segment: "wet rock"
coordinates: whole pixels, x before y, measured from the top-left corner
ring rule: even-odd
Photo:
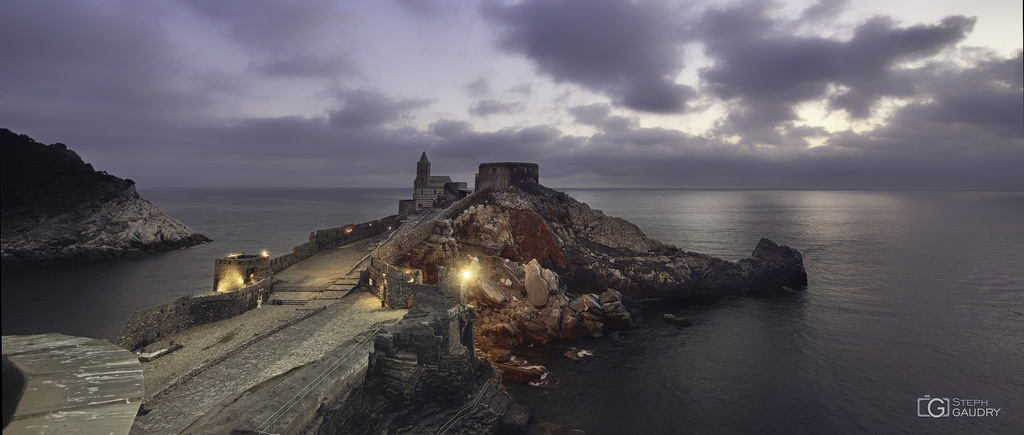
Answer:
[[[636,325],[631,314],[622,303],[618,301],[615,301],[604,305],[605,309],[607,310],[604,318],[609,327],[616,329],[633,329]]]
[[[663,316],[663,320],[664,322],[678,326],[685,327],[693,326],[693,322],[688,319],[670,314],[666,312]]]
[[[544,366],[536,365],[519,365],[507,363],[496,363],[495,365],[502,374],[502,379],[509,381],[526,384],[539,384],[544,382],[550,374]]]
[[[563,353],[563,357],[564,356],[577,362],[583,361],[585,358],[593,356],[593,352],[588,350],[580,349],[573,347],[571,347]]]
[[[590,313],[598,317],[602,317],[605,311],[605,309],[595,294],[585,294],[578,297],[569,303],[569,307],[579,313]]]

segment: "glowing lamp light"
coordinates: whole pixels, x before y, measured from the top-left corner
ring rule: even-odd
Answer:
[[[470,270],[467,269],[462,272],[462,275],[463,279],[468,280],[470,279],[472,275]]]
[[[261,256],[264,257],[269,257],[269,255],[270,255],[268,250],[262,250],[261,252]]]

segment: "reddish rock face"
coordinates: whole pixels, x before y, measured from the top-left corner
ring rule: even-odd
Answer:
[[[406,266],[422,269],[427,283],[439,266],[454,267],[476,258],[480,263],[479,276],[468,287],[468,300],[479,309],[474,330],[480,347],[512,346],[559,339],[601,335],[604,327],[627,329],[633,327],[637,305],[630,297],[686,298],[758,291],[784,287],[799,288],[807,283],[801,256],[796,250],[762,239],[750,258],[735,263],[682,250],[647,238],[638,227],[622,219],[608,216],[561,193],[534,184],[528,189],[512,186],[504,189],[474,193],[461,205],[446,212],[448,218],[434,223],[434,233],[402,255]]]
[[[568,268],[568,262],[561,246],[556,241],[554,235],[542,217],[533,211],[515,210],[509,211],[511,225],[510,229],[515,245],[507,245],[502,252],[502,257],[522,263],[535,259],[544,267],[564,270]]]

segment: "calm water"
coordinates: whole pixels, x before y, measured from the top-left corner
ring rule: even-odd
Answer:
[[[646,320],[639,328],[574,344],[595,351],[594,359],[574,364],[554,350],[535,349],[558,379],[547,387],[510,386],[513,395],[545,419],[586,430],[590,434],[645,433],[1009,433],[1024,427],[1024,310],[1024,193],[609,190],[566,190],[570,195],[610,214],[629,219],[655,238],[684,249],[736,260],[747,256],[762,236],[801,250],[810,279],[806,291],[759,296],[727,298],[695,304],[655,302],[645,304]],[[409,189],[327,190],[143,190],[144,197],[216,241],[200,247],[115,262],[3,274],[3,334],[55,332],[113,338],[134,310],[211,288],[213,259],[229,252],[269,249],[274,256],[305,240],[311,230],[392,215]],[[917,398],[924,396],[988,400],[988,407],[1001,409],[998,418],[917,418]],[[659,321],[665,311],[693,319],[694,327],[679,329]]]
[[[257,253],[266,248],[273,257],[290,252],[292,247],[307,240],[311,231],[367,221],[397,213],[398,201],[411,194],[410,189],[283,189],[264,190],[244,189],[179,189],[175,190],[141,190],[140,194],[163,210],[214,241],[200,246],[142,257],[85,265],[73,265],[26,271],[4,271],[3,276],[2,328],[5,335],[53,332],[112,339],[116,337],[132,314],[139,309],[168,302],[181,297],[213,290],[213,260],[234,252]]]

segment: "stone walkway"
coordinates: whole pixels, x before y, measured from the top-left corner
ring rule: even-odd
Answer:
[[[105,340],[67,336],[55,333],[29,336],[4,336],[2,341],[4,364],[3,372],[4,412],[8,412],[9,401],[8,390],[24,387],[22,396],[13,398],[16,406],[9,423],[3,430],[3,434],[60,434],[71,433],[94,434],[123,434],[129,430],[143,395],[143,372],[138,360],[133,354]]]
[[[331,290],[316,293],[300,306],[267,304],[234,318],[190,329],[166,338],[166,342],[151,345],[149,350],[171,345],[170,340],[184,348],[143,365],[146,384],[145,402],[131,433],[180,433],[202,417],[215,414],[254,387],[294,369],[317,361],[326,354],[370,330],[398,321],[408,311],[381,308],[380,300],[368,293]],[[318,254],[275,275],[275,283],[300,286],[323,286],[352,278],[346,274],[367,253],[365,240]]]

